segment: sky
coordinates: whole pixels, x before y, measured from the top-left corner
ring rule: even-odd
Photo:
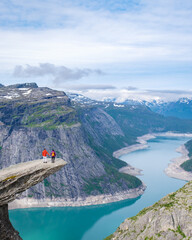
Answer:
[[[159,0],[155,1],[149,0],[72,0],[0,0],[0,83],[7,85],[28,82],[35,82],[42,87],[49,87],[55,89],[80,93],[93,99],[116,98],[119,102],[128,98],[149,100],[154,99],[171,100],[182,97],[192,97],[192,0]]]

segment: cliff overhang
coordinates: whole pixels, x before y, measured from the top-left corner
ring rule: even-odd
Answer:
[[[38,159],[40,160],[36,160],[13,165],[7,168],[0,170],[0,239],[2,240],[9,239],[20,240],[21,238],[16,230],[12,226],[9,220],[8,211],[8,203],[16,199],[17,196],[24,191],[32,186],[37,184],[50,175],[54,173],[60,169],[67,164],[64,160],[58,158],[54,164],[49,161],[47,163],[43,163],[42,159]]]

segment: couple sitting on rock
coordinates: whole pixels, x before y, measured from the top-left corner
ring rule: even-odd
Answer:
[[[56,154],[54,150],[52,148],[52,150],[51,154],[48,153],[46,149],[45,148],[42,152],[43,159],[43,163],[47,163],[47,155],[51,156],[51,162],[54,163],[55,161]]]

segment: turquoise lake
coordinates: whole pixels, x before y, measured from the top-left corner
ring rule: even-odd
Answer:
[[[20,233],[21,237],[25,240],[101,240],[115,231],[118,226],[127,218],[135,215],[144,208],[153,204],[167,194],[176,190],[183,186],[186,182],[181,180],[171,178],[165,175],[164,171],[171,159],[178,157],[180,154],[176,152],[176,149],[190,139],[182,137],[177,138],[158,137],[158,138],[148,141],[150,148],[130,153],[121,157],[121,159],[129,163],[133,166],[143,170],[142,175],[138,177],[148,186],[145,192],[141,197],[130,200],[126,200],[114,203],[102,205],[83,207],[70,207],[48,208],[38,208],[14,210],[9,211],[11,221],[13,225]]]

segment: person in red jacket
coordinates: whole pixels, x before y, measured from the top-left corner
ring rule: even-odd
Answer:
[[[45,148],[42,152],[43,159],[43,163],[47,163],[47,155],[49,155],[50,157],[50,155]]]

